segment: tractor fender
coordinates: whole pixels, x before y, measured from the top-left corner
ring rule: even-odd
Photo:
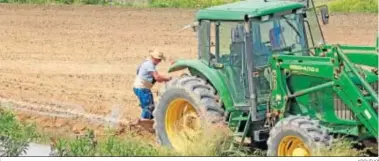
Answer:
[[[215,69],[211,68],[202,61],[200,60],[177,60],[170,66],[168,71],[169,73],[181,70],[188,68],[189,72],[190,71],[191,75],[195,75],[206,79],[216,90],[217,91],[220,98],[224,104],[226,110],[232,110],[233,106],[233,102],[228,88],[226,83],[222,78],[219,72]]]

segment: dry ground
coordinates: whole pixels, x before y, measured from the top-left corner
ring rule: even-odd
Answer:
[[[192,21],[196,10],[174,9],[133,9],[129,8],[82,6],[83,7],[54,6],[0,5],[0,98],[3,102],[12,102],[18,107],[29,107],[30,111],[19,111],[19,119],[36,121],[41,129],[58,133],[80,132],[87,127],[96,128],[101,133],[103,125],[72,117],[67,113],[96,114],[88,117],[107,116],[112,113],[121,116],[118,118],[126,121],[138,118],[140,110],[131,86],[135,75],[135,68],[147,54],[148,50],[158,46],[171,59],[196,57],[196,41],[195,34],[190,31],[176,32],[181,28]],[[339,42],[344,43],[366,45],[374,45],[378,19],[377,15],[333,15],[330,20],[330,24],[324,28],[327,40],[334,43]],[[67,117],[59,117],[49,116],[43,111],[63,111],[67,112],[61,115]],[[163,71],[167,69],[170,63],[166,62],[158,67]],[[31,112],[36,110],[40,113]],[[159,86],[154,88],[155,92]]]

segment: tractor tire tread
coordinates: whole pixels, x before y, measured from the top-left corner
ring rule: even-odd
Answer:
[[[298,116],[289,116],[280,121],[274,126],[270,132],[270,135],[267,141],[268,148],[267,153],[268,156],[277,156],[277,148],[282,137],[286,137],[284,133],[291,132],[291,134],[296,134],[302,136],[303,140],[310,148],[317,147],[328,147],[332,140],[332,138],[327,131],[327,130],[320,126],[319,121],[312,120],[310,117]]]
[[[170,141],[161,138],[167,138],[167,136],[162,137],[162,135],[167,135],[163,127],[164,122],[160,122],[156,119],[164,117],[164,113],[166,110],[168,104],[166,97],[173,97],[174,93],[171,93],[180,90],[184,94],[193,99],[194,106],[198,105],[197,107],[193,107],[199,109],[196,111],[201,112],[199,111],[205,112],[202,118],[206,118],[206,121],[213,123],[222,122],[223,120],[224,110],[216,100],[217,96],[214,88],[208,84],[205,80],[195,76],[190,76],[186,75],[174,79],[168,82],[161,88],[158,100],[157,105],[153,112],[154,119],[154,123],[153,128],[155,129],[156,137],[157,142],[162,145],[168,145]],[[208,116],[216,117],[212,119]]]

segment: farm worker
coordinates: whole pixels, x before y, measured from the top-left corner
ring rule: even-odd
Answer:
[[[157,50],[150,51],[150,58],[147,59],[142,62],[137,69],[137,74],[133,85],[133,89],[135,94],[138,98],[142,109],[141,117],[139,121],[144,121],[153,119],[152,113],[154,109],[154,102],[153,95],[151,91],[151,89],[155,83],[156,82],[166,82],[172,79],[170,78],[172,77],[167,77],[162,75],[157,72],[156,67],[162,60],[166,60],[164,54],[156,49]]]

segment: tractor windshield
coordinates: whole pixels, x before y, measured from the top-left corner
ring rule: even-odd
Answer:
[[[253,51],[256,55],[260,56],[265,59],[267,59],[268,54],[274,54],[281,53],[279,54],[289,53],[295,51],[299,51],[303,50],[307,48],[304,29],[304,25],[301,20],[302,15],[296,14],[289,14],[273,18],[268,19],[265,21],[258,20],[252,21],[253,45]],[[259,60],[258,62],[266,62],[266,60]],[[294,53],[298,55],[302,55],[304,53]]]
[[[272,2],[275,1],[293,1],[302,3],[306,5],[308,9],[306,14],[308,15],[304,18],[305,27],[307,35],[306,34],[307,39],[307,43],[310,48],[320,45],[325,43],[322,31],[320,27],[320,25],[319,20],[317,16],[315,7],[314,0],[268,0]]]

